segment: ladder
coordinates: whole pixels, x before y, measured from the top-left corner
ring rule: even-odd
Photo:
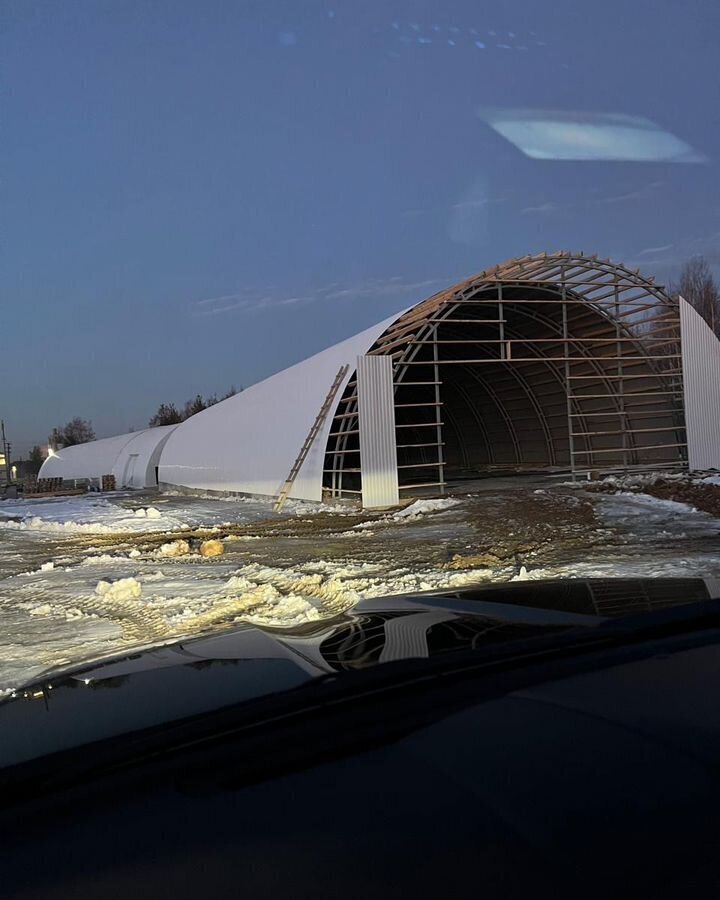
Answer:
[[[275,503],[273,509],[277,512],[281,510],[285,503],[296,478],[325,419],[335,397],[349,369],[349,365],[345,364],[339,369],[317,416],[307,435],[298,455],[293,464]]]

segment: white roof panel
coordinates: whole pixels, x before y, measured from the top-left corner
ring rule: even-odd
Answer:
[[[178,427],[167,441],[160,458],[160,483],[198,489],[275,496],[279,493],[341,366],[347,364],[350,368],[336,397],[340,398],[344,388],[355,372],[357,356],[367,353],[374,343],[402,313],[402,311],[362,332],[264,380],[192,417]],[[331,408],[288,496],[295,499],[321,500],[325,450],[334,412]]]
[[[155,484],[154,468],[158,465],[161,449],[177,425],[151,428],[98,440],[61,449],[43,462],[38,478],[60,477],[68,479],[100,478],[105,475],[115,474],[117,488],[144,488]]]

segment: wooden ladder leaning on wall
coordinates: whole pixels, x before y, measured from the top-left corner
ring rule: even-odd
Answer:
[[[349,369],[349,365],[345,364],[339,369],[317,416],[307,435],[298,455],[293,464],[273,508],[276,512],[281,510],[287,499],[296,478],[329,411],[335,397]]]

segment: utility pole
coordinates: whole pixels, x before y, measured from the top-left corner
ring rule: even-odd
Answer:
[[[2,452],[5,470],[5,484],[9,484],[11,480],[10,475],[10,453],[11,445],[7,442],[4,423],[4,420],[0,420],[0,438],[2,446]]]

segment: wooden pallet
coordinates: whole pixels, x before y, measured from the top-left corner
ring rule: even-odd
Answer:
[[[349,369],[349,365],[344,365],[339,369],[317,416],[305,440],[273,507],[276,512],[281,510],[285,503],[296,478],[325,419],[336,395]]]

